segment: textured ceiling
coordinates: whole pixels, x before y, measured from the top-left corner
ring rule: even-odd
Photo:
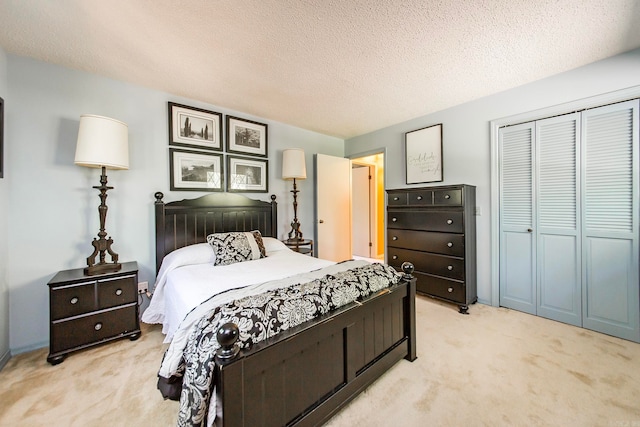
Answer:
[[[121,80],[341,138],[352,137],[517,86],[640,47],[640,0],[218,0],[0,0],[0,45],[8,52]]]

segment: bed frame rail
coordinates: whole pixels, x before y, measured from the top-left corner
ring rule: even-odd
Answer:
[[[363,390],[402,358],[412,361],[416,359],[415,328],[415,279],[405,273],[403,280],[393,288],[382,291],[360,303],[347,306],[256,345],[250,350],[225,359],[216,357],[216,388],[218,405],[222,405],[222,418],[216,420],[216,425],[225,427],[252,426],[317,426],[324,423]],[[233,355],[233,340],[222,343],[219,354]],[[233,336],[224,325],[218,335]]]

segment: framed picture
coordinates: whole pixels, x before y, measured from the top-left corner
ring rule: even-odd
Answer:
[[[227,156],[227,182],[229,192],[268,192],[268,160],[231,156]]]
[[[405,133],[406,175],[406,183],[409,184],[439,182],[443,181],[443,159],[442,124],[435,125]]]
[[[3,98],[0,97],[0,178],[3,178],[4,166],[4,154],[3,150],[4,138],[4,103]]]
[[[173,145],[191,147],[210,150],[222,150],[222,114],[215,112],[169,102],[168,104],[169,112],[169,144]]]
[[[202,152],[174,149],[170,148],[170,190],[216,191],[224,191],[224,180],[222,154],[214,154]]]
[[[268,157],[268,138],[267,133],[268,129],[268,125],[231,116],[226,116],[226,121],[227,151],[229,152],[255,156]]]

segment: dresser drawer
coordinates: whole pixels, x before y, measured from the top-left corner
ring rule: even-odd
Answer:
[[[101,311],[94,314],[82,316],[60,321],[53,322],[51,325],[51,353],[55,353],[76,348],[101,341],[110,338],[116,337],[125,333],[138,329],[136,302],[124,307],[110,310]]]
[[[408,249],[454,256],[463,257],[465,253],[465,242],[464,235],[433,232],[426,232],[406,230],[389,229],[387,236],[387,245],[390,251],[392,247]]]
[[[433,204],[439,206],[462,206],[462,189],[453,189],[447,190],[441,189],[443,190],[435,190],[433,193]]]
[[[428,206],[432,205],[433,192],[426,190],[419,191],[412,191],[407,193],[408,199],[408,206]]]
[[[416,271],[422,272],[453,279],[464,280],[465,274],[464,267],[465,269],[464,260],[460,258],[404,249],[394,248],[390,247],[388,251],[388,263],[394,267],[399,268],[403,262],[411,262],[414,266]]]
[[[387,204],[390,206],[403,206],[407,205],[407,200],[408,200],[406,192],[388,192],[388,197]]]
[[[137,284],[136,275],[129,275],[109,279],[99,280],[98,285],[98,301],[100,309],[113,307],[137,301]]]
[[[53,288],[50,293],[50,308],[51,312],[50,314],[52,321],[85,313],[96,309],[95,286],[96,281],[89,281],[81,283]]]
[[[461,304],[466,304],[466,291],[464,282],[460,282],[417,272],[413,274],[417,277],[416,291]]]
[[[407,211],[393,210],[388,212],[388,228],[395,228],[430,231],[437,231],[455,233],[461,233],[464,231],[463,220],[463,213],[458,211],[428,211],[424,210],[420,211]]]

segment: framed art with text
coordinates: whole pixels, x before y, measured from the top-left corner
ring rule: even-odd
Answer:
[[[222,143],[222,114],[215,112],[197,108],[169,102],[168,104],[169,112],[169,144],[173,145],[191,147],[201,149],[220,151],[223,148]]]
[[[435,182],[439,182],[443,181],[443,153],[442,130],[442,124],[439,124],[412,131],[405,133],[405,140],[406,170],[406,183],[411,184]]]
[[[175,149],[170,148],[170,190],[217,191],[224,191],[224,182],[222,154],[214,154],[210,153]]]
[[[268,125],[232,116],[226,116],[226,120],[227,152],[236,153],[244,155],[268,157]]]
[[[227,156],[227,190],[230,192],[268,192],[268,160],[261,159],[231,156]]]

